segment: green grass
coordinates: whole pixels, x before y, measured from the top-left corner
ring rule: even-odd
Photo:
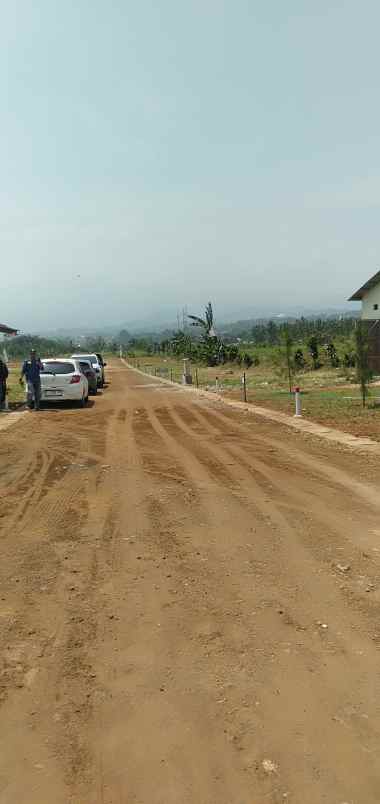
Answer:
[[[7,383],[8,393],[8,402],[10,406],[18,404],[25,401],[25,390],[24,385],[21,386],[19,382],[20,372],[20,365],[11,365],[7,368],[9,368],[9,375]]]

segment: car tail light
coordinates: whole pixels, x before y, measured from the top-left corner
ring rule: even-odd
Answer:
[[[80,382],[81,380],[81,376],[78,374],[74,374],[71,379],[70,382],[70,384],[76,384]]]

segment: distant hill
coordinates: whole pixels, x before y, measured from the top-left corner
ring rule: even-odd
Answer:
[[[246,317],[232,316],[232,313],[219,314],[216,310],[216,327],[218,332],[233,335],[250,330],[254,324],[270,320],[279,321],[291,321],[303,317],[311,320],[320,318],[324,319],[337,317],[341,316],[345,318],[357,317],[358,310],[347,310],[347,306],[341,308],[309,309],[301,307],[283,310],[252,310],[251,314]],[[48,337],[77,339],[81,337],[100,335],[107,338],[115,337],[124,329],[133,336],[149,337],[162,336],[162,333],[169,333],[178,328],[178,320],[158,320],[150,316],[145,320],[133,320],[120,323],[77,328],[64,327],[41,331],[37,333]],[[182,314],[179,319],[182,326]]]

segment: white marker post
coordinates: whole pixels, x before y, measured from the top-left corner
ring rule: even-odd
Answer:
[[[192,383],[192,376],[190,370],[189,363],[189,359],[184,357],[183,362],[183,367],[182,384],[187,385],[191,385]]]
[[[246,377],[246,372],[244,372],[241,381],[242,383],[243,399],[244,402],[247,402],[247,396]]]
[[[295,417],[302,417],[301,393],[299,387],[295,387]]]

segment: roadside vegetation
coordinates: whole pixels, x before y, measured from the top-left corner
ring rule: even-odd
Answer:
[[[215,326],[211,305],[207,305],[205,316],[189,316],[189,326],[160,340],[130,338],[124,345],[125,353],[131,363],[149,373],[163,376],[176,382],[182,382],[183,358],[188,358],[194,384],[201,388],[218,391],[234,399],[243,399],[242,376],[245,371],[248,402],[276,409],[290,414],[294,413],[294,387],[301,386],[303,414],[314,420],[358,435],[362,434],[380,440],[380,413],[377,405],[380,392],[375,378],[371,377],[367,364],[368,346],[365,332],[354,317],[346,317],[309,320],[304,318],[283,322],[268,321],[258,322],[248,331],[230,338],[227,333],[219,335]]]

